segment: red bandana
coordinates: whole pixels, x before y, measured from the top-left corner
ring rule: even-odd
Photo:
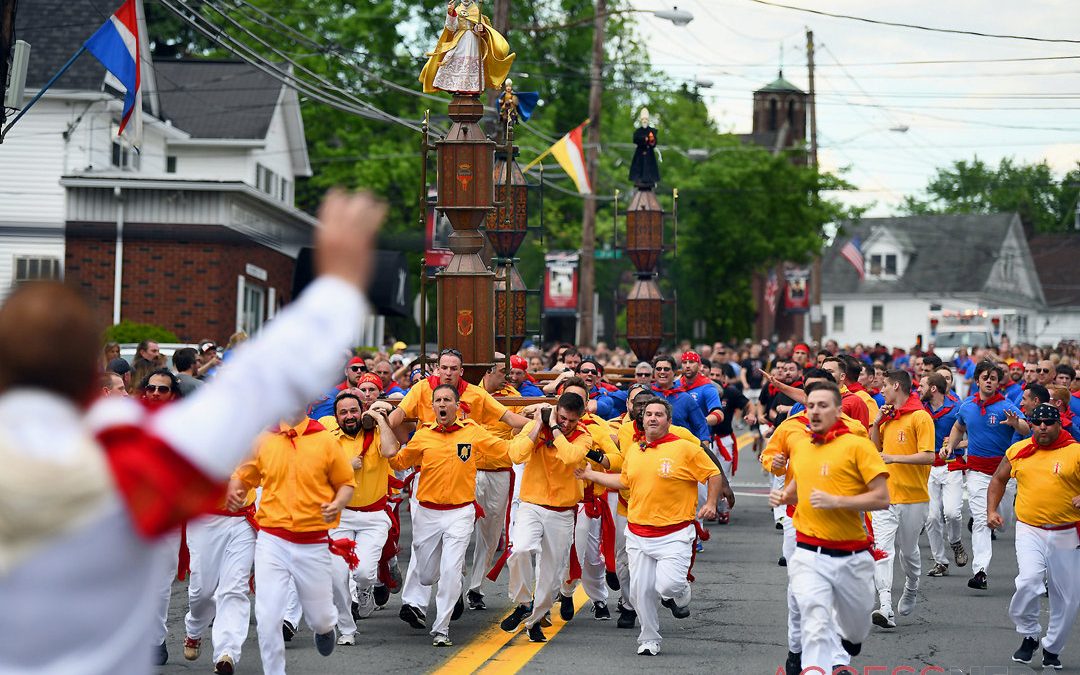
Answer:
[[[823,435],[812,431],[808,426],[807,428],[811,435],[812,442],[816,445],[828,443],[843,435],[851,433],[850,430],[842,420],[838,419],[836,423]]]
[[[898,419],[904,415],[912,413],[916,411],[925,409],[922,403],[916,394],[911,393],[905,403],[884,418],[887,421]]]
[[[847,389],[851,392],[867,392],[866,388],[859,383],[860,382],[854,381],[856,382],[851,382],[847,384]]]
[[[666,398],[681,393],[685,393],[686,390],[680,386],[675,386],[674,383],[672,388],[664,390],[657,387],[658,386],[653,386],[652,389],[654,392]]]
[[[926,411],[930,413],[933,419],[937,420],[946,415],[956,407],[952,405],[943,405],[941,409],[936,412],[932,411],[929,404],[926,404],[925,407]]]
[[[297,431],[297,427],[284,427],[280,424],[276,427],[272,427],[270,431],[273,433],[279,434],[289,439],[294,448],[296,447],[295,439],[300,435],[307,435],[325,430],[325,427],[315,420],[307,419],[306,426],[301,433]]]
[[[660,438],[654,441],[648,441],[643,437],[640,441],[639,445],[643,453],[648,448],[655,448],[664,443],[680,440],[679,437],[674,434],[669,432]]]
[[[981,396],[978,392],[972,400],[980,407],[981,415],[985,416],[987,407],[997,402],[1006,400],[1004,396],[1002,396],[1000,392],[995,392],[990,398],[985,401],[982,400]]]
[[[1062,448],[1076,442],[1069,433],[1062,429],[1056,439],[1049,446],[1039,446],[1032,438],[1027,445],[1017,452],[1013,459],[1016,460],[1027,458],[1033,456],[1037,450],[1054,450]]]
[[[712,385],[712,380],[699,373],[695,377],[693,381],[686,383],[681,377],[680,381],[684,382],[681,385],[683,389],[688,391],[706,385]]]
[[[432,375],[427,378],[427,380],[430,387],[434,392],[434,389],[442,384],[439,375]],[[463,379],[459,379],[457,386],[459,397],[465,394],[468,384]]]
[[[441,433],[450,433],[465,428],[456,421],[447,426],[444,426],[440,424],[436,423],[432,424],[431,428]]]

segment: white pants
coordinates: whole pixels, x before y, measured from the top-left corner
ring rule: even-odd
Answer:
[[[202,638],[212,623],[213,659],[215,663],[226,654],[239,663],[243,643],[248,635],[251,606],[248,590],[256,543],[256,532],[244,517],[209,515],[189,523],[187,527],[192,573],[188,588],[189,610],[185,618],[186,636]]]
[[[725,476],[729,483],[733,480],[732,467],[733,461],[726,460],[721,452],[717,451],[716,455],[719,460],[720,466]],[[720,436],[719,441],[727,451],[734,458],[734,454],[738,451],[735,439],[731,436]],[[722,497],[718,503],[718,514],[729,513],[730,507],[726,498]],[[704,487],[707,495],[707,485],[703,483],[699,483],[699,494]]]
[[[587,517],[583,503],[577,507],[574,535],[573,549],[581,569],[581,579],[570,581],[567,575],[562,584],[560,591],[563,596],[572,596],[579,583],[583,586],[590,600],[597,602],[607,602],[608,596],[605,561],[600,546],[601,519]]]
[[[431,597],[431,586],[420,583],[413,570],[415,569],[410,561],[402,587],[401,598],[402,605],[406,604],[417,608],[422,612],[426,613]],[[415,524],[416,512],[419,507],[419,503],[415,496],[420,475],[418,471],[413,480],[409,500],[410,517],[413,521],[413,535],[415,539]]]
[[[156,601],[155,609],[156,613],[153,634],[153,644],[157,646],[165,642],[168,632],[167,626],[171,595],[172,585],[177,576],[178,566],[178,556],[181,537],[180,532],[177,531],[160,539],[155,553],[157,569],[155,576]],[[191,583],[200,583],[192,577]]]
[[[949,565],[946,543],[951,544],[961,541],[963,490],[964,473],[960,471],[949,471],[948,466],[933,466],[928,480],[929,502],[926,529],[932,556],[935,563]]]
[[[479,591],[487,572],[491,569],[499,542],[504,532],[506,523],[505,516],[509,501],[511,497],[509,493],[511,472],[476,471],[476,499],[484,511],[485,517],[476,521],[474,552],[468,591]]]
[[[476,511],[471,503],[462,507],[449,510],[430,509],[418,504],[413,513],[412,543],[409,574],[415,574],[418,582],[428,588],[438,582],[438,591],[436,595],[436,617],[432,624],[431,635],[447,634],[452,613],[455,605],[461,596],[464,573],[464,561],[476,518]]]
[[[637,643],[660,641],[658,610],[661,600],[674,599],[677,605],[684,606],[690,601],[691,589],[687,576],[691,562],[696,531],[692,523],[681,530],[661,537],[644,537],[636,535],[628,530],[626,534],[626,545],[630,571],[630,591],[641,626]]]
[[[526,627],[531,627],[540,621],[553,604],[554,596],[568,572],[570,549],[574,533],[574,510],[555,511],[527,502],[521,502],[511,534],[512,551],[507,562],[509,569],[509,591],[511,600],[518,604],[526,604],[533,600],[533,611],[525,620]],[[536,556],[535,585],[534,580],[533,560]]]
[[[782,490],[784,486],[785,482],[784,476],[770,475],[770,485],[772,490]],[[774,522],[781,523],[786,516],[786,505],[780,505],[773,508]]]
[[[1044,586],[1044,575],[1049,596],[1049,619],[1046,635],[1042,640],[1043,650],[1060,655],[1065,645],[1080,606],[1080,542],[1075,529],[1050,531],[1017,522],[1015,541],[1018,571],[1015,581],[1016,589],[1009,606],[1009,612],[1019,634],[1037,639],[1041,636],[1040,615],[1040,599]]]
[[[609,491],[608,496],[609,504],[613,517],[615,528],[615,559],[616,575],[619,581],[620,589],[620,603],[623,608],[633,611],[633,604],[630,592],[630,578],[628,560],[626,550],[626,526],[628,522],[625,516],[618,513],[618,492]]]
[[[346,509],[341,512],[339,527],[329,532],[332,539],[346,538],[356,542],[355,552],[360,562],[356,569],[350,570],[345,560],[337,555],[331,557],[333,572],[333,598],[338,614],[337,628],[341,634],[352,635],[357,629],[351,610],[352,594],[350,580],[354,582],[358,592],[374,586],[377,580],[378,566],[391,524],[390,519],[385,510],[365,512]]]
[[[966,472],[966,485],[968,493],[969,506],[973,520],[972,537],[972,573],[987,572],[992,557],[991,531],[987,524],[987,488],[990,482],[991,476],[977,471],[969,470]],[[1013,511],[1013,502],[1015,498],[1015,481],[1011,480],[1006,484],[1006,489],[998,510],[1007,524],[1011,520]]]
[[[898,558],[905,576],[905,589],[918,590],[921,567],[919,536],[927,520],[928,502],[905,504],[891,504],[888,509],[871,512],[876,548],[886,553],[886,557],[875,561],[874,568],[875,584],[881,608],[888,608],[887,614],[892,614],[892,591],[894,571],[894,564]]]
[[[804,670],[817,666],[824,673],[831,673],[836,654],[835,644],[842,638],[857,644],[862,643],[870,632],[871,625],[870,614],[873,608],[874,594],[873,558],[868,551],[841,557],[833,557],[798,547],[788,562],[789,582],[801,615],[802,645],[802,666]]]
[[[788,611],[787,625],[788,643],[788,651],[799,654],[802,650],[802,625],[801,614],[793,592],[790,580],[790,562],[789,565],[789,579],[786,592]],[[789,562],[794,555],[797,548],[796,532],[791,518],[785,515],[783,537],[783,555]],[[842,647],[839,640],[839,636],[833,633],[833,648],[835,655],[832,661],[833,665],[846,665],[850,663],[850,656]]]
[[[255,549],[254,564],[257,587],[255,607],[261,659],[264,673],[268,675],[285,675],[285,650],[281,624],[285,617],[290,580],[294,585],[297,598],[308,623],[317,634],[332,632],[338,619],[332,596],[332,570],[329,547],[324,543],[314,544],[299,544],[262,532],[257,538]]]

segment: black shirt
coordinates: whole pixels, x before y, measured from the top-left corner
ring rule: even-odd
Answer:
[[[732,423],[736,412],[743,410],[748,405],[749,401],[737,387],[730,384],[719,391],[724,418],[722,422],[713,428],[714,432],[714,436],[727,436],[733,433]]]
[[[760,389],[763,381],[761,371],[764,365],[762,359],[748,358],[743,360],[740,364],[744,370],[747,384],[750,389]]]

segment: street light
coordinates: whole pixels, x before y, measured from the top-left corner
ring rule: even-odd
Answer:
[[[652,12],[656,17],[670,21],[675,25],[680,27],[685,26],[691,22],[694,18],[692,13],[685,10],[680,10],[677,6],[670,10],[658,10]],[[644,12],[649,10],[640,10]]]

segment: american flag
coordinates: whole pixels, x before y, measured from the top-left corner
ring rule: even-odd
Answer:
[[[861,242],[858,237],[854,237],[848,241],[840,251],[840,255],[852,265],[856,270],[860,280],[863,280],[865,275],[864,264],[864,258],[861,249]]]
[[[770,270],[764,290],[764,297],[769,310],[770,314],[775,314],[777,306],[777,302],[779,293],[779,288],[777,276],[775,270]]]

